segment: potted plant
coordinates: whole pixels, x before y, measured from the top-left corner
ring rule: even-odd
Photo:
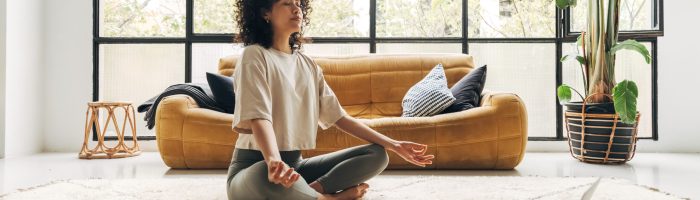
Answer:
[[[588,0],[587,21],[587,30],[582,31],[577,41],[579,55],[568,55],[561,58],[562,62],[574,58],[582,68],[584,91],[582,93],[564,83],[557,88],[557,95],[561,104],[566,107],[566,126],[569,137],[569,144],[572,155],[580,161],[602,163],[623,163],[633,158],[636,142],[636,132],[639,119],[639,114],[636,107],[637,103],[638,89],[635,82],[630,80],[624,80],[618,83],[615,79],[615,54],[621,50],[632,50],[642,55],[647,63],[651,63],[651,57],[646,47],[635,40],[626,40],[618,43],[620,0]],[[577,0],[556,0],[557,8],[564,9],[577,5]],[[571,102],[572,96],[574,92],[581,98],[582,102]]]

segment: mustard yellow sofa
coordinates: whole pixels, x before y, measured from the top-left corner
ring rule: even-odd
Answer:
[[[338,97],[341,104],[348,113],[374,129],[397,140],[408,140],[428,144],[428,153],[436,156],[432,165],[422,168],[408,163],[394,153],[389,152],[390,160],[388,169],[511,169],[517,166],[523,158],[527,139],[527,120],[526,109],[521,99],[514,93],[483,91],[480,107],[464,111],[427,117],[400,117],[402,110],[401,101],[408,89],[420,80],[438,63],[443,63],[450,87],[475,67],[471,56],[463,54],[405,54],[401,55],[377,54],[343,57],[312,57],[323,69],[325,79]],[[233,115],[198,107],[194,100],[184,95],[174,95],[163,99],[157,107],[155,129],[160,155],[167,166],[178,169],[224,169],[228,167],[238,134],[231,129]],[[327,130],[318,129],[317,148],[313,150],[304,150],[302,156],[307,157],[322,154],[353,146],[368,143],[333,127]],[[237,56],[228,56],[220,60],[218,73],[232,76]]]

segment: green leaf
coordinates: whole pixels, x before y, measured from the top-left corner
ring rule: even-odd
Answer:
[[[624,49],[628,50],[632,50],[639,53],[640,54],[644,57],[647,64],[651,63],[651,56],[646,46],[640,43],[635,40],[626,40],[617,44],[616,44],[610,49],[610,53],[615,55],[617,51]]]
[[[571,100],[572,90],[571,92],[572,88],[564,83],[557,88],[557,95],[561,104],[569,102]]]
[[[579,46],[579,48],[582,44],[583,36],[583,34],[582,34],[578,36],[577,39],[577,46]]]
[[[634,124],[636,120],[637,108],[638,87],[635,82],[628,80],[624,80],[616,85],[612,90],[615,109],[617,113],[620,117],[622,122],[629,124]]]
[[[569,7],[570,6],[575,6],[577,1],[578,0],[556,0],[556,6],[561,9],[564,9]]]
[[[585,60],[584,57],[580,56],[577,56],[576,59],[581,65],[584,65],[585,64]]]
[[[577,55],[570,54],[569,55],[565,55],[561,57],[560,62],[564,62],[570,59],[572,57]]]
[[[570,55],[565,55],[559,60],[562,62],[564,62],[570,59],[575,57],[575,58],[579,63],[583,65],[584,63],[585,65],[585,59],[581,56],[580,56],[573,54],[568,54]]]

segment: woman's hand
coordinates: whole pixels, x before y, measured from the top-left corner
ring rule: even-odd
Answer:
[[[287,166],[287,164],[282,161],[278,160],[271,160],[268,164],[268,180],[273,183],[282,185],[287,188],[291,187],[299,178],[301,175],[294,171],[294,168]]]
[[[424,155],[427,150],[427,145],[423,144],[420,144],[408,141],[398,141],[392,146],[386,149],[393,151],[407,161],[413,164],[423,167],[428,164],[432,164],[432,159],[436,156],[432,155]]]
[[[427,145],[406,141],[397,141],[386,136],[374,130],[365,124],[360,122],[351,116],[346,115],[337,121],[335,124],[341,130],[371,143],[381,144],[385,149],[393,151],[407,161],[413,164],[424,167],[428,164],[432,164],[433,155],[424,155],[427,150]]]

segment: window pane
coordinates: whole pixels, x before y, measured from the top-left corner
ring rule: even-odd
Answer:
[[[376,49],[377,47],[377,53],[462,53],[462,44],[456,43],[402,43],[378,43]]]
[[[443,0],[439,1],[421,0],[377,0],[377,17],[376,28],[378,37],[461,37],[462,25],[461,27],[462,0]]]
[[[237,32],[237,27],[234,20],[235,14],[235,0],[194,0],[194,33],[233,33]]]
[[[469,37],[476,38],[531,38],[535,37],[542,38],[551,38],[555,37],[555,12],[556,12],[554,0],[531,0],[527,1],[519,0],[468,0],[468,27]]]
[[[313,10],[309,17],[311,21],[308,28],[305,32],[305,35],[311,37],[369,37],[369,1],[365,0],[316,0],[311,3]]]
[[[652,84],[652,78],[651,73],[652,65],[645,63],[644,58],[636,52],[630,51],[621,51],[616,54],[616,62],[615,77],[618,82],[627,79],[632,80],[637,84],[639,93],[638,96],[637,108],[640,113],[640,122],[638,126],[638,137],[652,137],[652,96],[651,92]],[[583,78],[580,66],[577,61],[571,60],[563,63],[563,70],[562,74],[563,82],[573,87],[584,95],[585,92],[583,84]],[[564,55],[571,54],[577,54],[575,43],[563,44]],[[582,101],[578,95],[572,95],[572,101]],[[651,52],[651,44],[643,42]]]
[[[100,9],[100,35],[104,37],[185,37],[185,0],[132,0],[128,1],[120,0],[100,0]]]
[[[621,0],[619,17],[620,23],[619,29],[624,31],[637,30],[656,30],[659,28],[653,24],[653,16],[651,0]],[[578,32],[586,30],[587,24],[587,13],[588,1],[578,1],[577,5],[572,9],[571,24],[571,32]]]
[[[362,43],[358,44],[350,43],[336,44],[322,43],[324,44],[316,43],[318,44],[311,43],[313,44],[303,44],[304,53],[311,56],[315,55],[322,56],[342,56],[362,54],[369,54],[369,44]]]
[[[492,91],[501,91],[514,93],[521,97],[526,106],[528,115],[528,135],[531,137],[556,137],[556,106],[558,105],[555,98],[556,69],[555,57],[556,51],[555,44],[537,44],[533,43],[529,44],[485,43],[478,43],[476,44],[470,44],[470,54],[474,56],[475,60],[476,66],[488,65],[488,76],[486,80],[485,89]]]
[[[242,53],[243,47],[241,43],[233,44],[211,43],[198,43],[192,45],[192,83],[207,83],[206,72],[218,74],[218,69],[219,59],[230,55],[237,54],[237,55]]]
[[[185,49],[183,44],[105,44],[99,46],[99,100],[104,101],[130,101],[134,107],[136,107],[153,97],[161,93],[170,85],[184,82],[185,72]],[[144,120],[145,113],[136,113],[136,127],[138,136],[150,136],[154,135],[154,130],[148,130]]]

